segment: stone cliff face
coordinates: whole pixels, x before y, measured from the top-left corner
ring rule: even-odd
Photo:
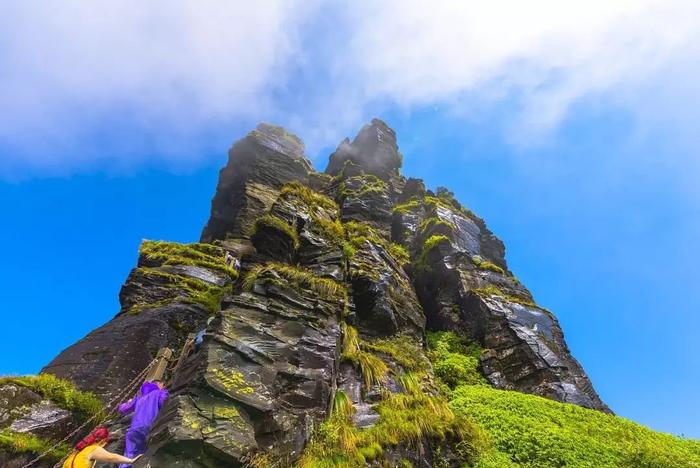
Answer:
[[[316,172],[305,156],[302,140],[280,128],[263,124],[232,146],[227,165],[221,170],[210,216],[199,243],[186,245],[163,242],[144,242],[137,264],[119,294],[122,308],[115,318],[57,356],[42,372],[72,381],[81,390],[94,392],[105,401],[115,395],[149,363],[159,348],[167,346],[178,352],[189,334],[207,327],[203,346],[168,377],[171,396],[152,430],[148,453],[136,466],[168,467],[269,466],[333,466],[327,424],[344,415],[360,436],[346,448],[337,466],[460,466],[470,458],[461,448],[468,432],[443,403],[425,349],[426,331],[450,330],[481,347],[479,369],[488,384],[609,412],[581,367],[569,351],[555,315],[536,304],[530,292],[508,271],[504,247],[480,218],[460,204],[447,189],[427,190],[421,179],[404,179],[395,134],[385,123],[374,119],[352,141],[344,140],[331,156],[326,172]],[[23,417],[17,388],[0,385],[0,429]],[[242,260],[240,276],[223,261],[227,252]],[[418,424],[409,420],[424,411],[435,416]],[[420,428],[412,432],[395,430],[400,425]]]

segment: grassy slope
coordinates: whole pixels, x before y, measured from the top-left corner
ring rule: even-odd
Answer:
[[[608,467],[651,468],[687,468],[700,467],[700,441],[684,439],[657,432],[621,417],[605,414],[601,412],[517,392],[498,390],[485,385],[468,384],[479,380],[472,377],[455,378],[465,372],[463,368],[449,379],[452,390],[447,390],[451,406],[454,412],[471,420],[488,432],[493,449],[484,453],[476,466],[482,468],[517,466],[544,468],[553,467],[579,467],[602,468]],[[431,334],[429,341],[434,349],[429,354],[437,369],[447,359],[455,360],[455,354],[473,355],[473,351],[459,343],[459,339],[450,333]]]

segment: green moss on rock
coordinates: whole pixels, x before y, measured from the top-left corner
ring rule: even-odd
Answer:
[[[235,279],[239,273],[227,265],[225,261],[225,251],[220,247],[214,245],[203,243],[196,243],[184,244],[173,242],[162,241],[144,240],[140,246],[139,253],[151,261],[157,262],[158,265],[186,265],[203,267],[226,274]]]
[[[264,227],[279,231],[288,237],[292,243],[294,248],[298,248],[300,243],[298,234],[295,229],[282,219],[273,215],[268,214],[262,216],[256,220],[254,227],[254,234]]]
[[[73,383],[67,380],[61,379],[51,374],[41,374],[37,375],[17,376],[0,377],[0,385],[9,384],[13,384],[27,388],[35,392],[52,401],[60,407],[73,412],[81,419],[85,420],[96,415],[101,415],[103,411],[103,405],[99,398],[93,393],[80,391]]]
[[[490,284],[479,288],[475,288],[470,291],[474,292],[480,296],[488,297],[492,296],[496,296],[503,297],[506,301],[519,304],[530,307],[539,307],[538,305],[529,299],[507,294],[496,286]]]
[[[60,460],[72,450],[67,444],[63,443],[53,449],[49,450],[55,443],[54,441],[41,438],[29,433],[21,433],[12,431],[8,429],[5,429],[0,432],[0,452],[8,452],[12,454],[22,454],[37,455],[42,454],[48,451],[45,456],[44,460],[54,463]]]
[[[149,308],[162,306],[174,301],[188,302],[202,305],[212,314],[219,310],[222,297],[230,289],[230,285],[227,287],[222,287],[197,278],[167,272],[154,268],[144,268],[139,268],[140,273],[144,276],[153,278],[162,287],[173,290],[173,297],[153,302],[142,303],[136,304],[128,309],[128,313],[135,314],[140,312],[145,308]]]
[[[337,203],[330,198],[298,182],[291,182],[286,184],[282,187],[281,194],[288,197],[296,197],[300,199],[309,206],[313,208],[321,208],[333,212],[337,212],[338,208]]]
[[[308,289],[318,294],[321,299],[339,302],[346,301],[347,295],[347,291],[345,285],[328,278],[320,277],[309,270],[286,264],[273,262],[262,265],[257,265],[250,270],[243,280],[243,285],[244,289],[251,290],[254,284],[258,281],[265,283],[274,283],[278,278],[283,280],[295,288]]]

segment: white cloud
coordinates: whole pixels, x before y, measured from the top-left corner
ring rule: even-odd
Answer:
[[[237,117],[264,115],[269,104],[270,92],[275,85],[284,83],[285,71],[298,49],[298,32],[305,18],[313,9],[313,2],[262,0],[253,2],[189,1],[141,1],[130,0],[88,2],[76,0],[57,2],[5,2],[0,22],[0,106],[0,138],[6,147],[15,147],[18,155],[31,158],[26,163],[39,166],[70,165],[83,159],[101,157],[96,153],[81,154],[81,140],[93,138],[101,120],[119,115],[129,128],[136,128],[145,134],[159,129],[170,135]],[[130,148],[126,146],[129,159],[144,148]],[[64,149],[78,150],[71,156],[66,156]],[[6,164],[13,153],[2,155]]]
[[[394,0],[333,3],[273,0],[250,2],[196,1],[19,2],[4,6],[0,27],[0,170],[16,167],[37,171],[74,170],[107,162],[128,165],[157,156],[170,160],[196,160],[203,155],[208,135],[231,139],[231,125],[262,119],[293,125],[314,148],[335,143],[373,113],[393,104],[408,110],[435,104],[467,117],[492,105],[506,103],[510,106],[507,135],[519,144],[535,142],[554,132],[576,103],[590,96],[628,108],[641,116],[654,115],[655,102],[642,92],[663,95],[679,106],[691,107],[686,95],[698,104],[696,60],[700,57],[700,2],[679,0],[596,1],[444,1]],[[694,77],[666,75],[668,69],[684,69]],[[664,104],[664,116],[688,115]]]
[[[700,34],[700,3],[692,1],[615,0],[578,2],[552,0],[542,1],[448,1],[427,3],[419,0],[389,0],[380,3],[367,2],[355,11],[356,28],[349,58],[360,72],[359,79],[366,99],[389,97],[403,106],[454,102],[457,96],[466,95],[480,101],[501,99],[505,96],[515,97],[519,105],[516,131],[521,139],[556,128],[576,101],[585,96],[613,91],[627,94],[651,78],[663,81],[663,68],[675,60],[697,60],[700,56],[697,45]]]

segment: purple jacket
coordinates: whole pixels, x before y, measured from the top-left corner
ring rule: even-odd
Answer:
[[[118,410],[121,414],[127,414],[133,411],[134,413],[130,428],[136,430],[141,430],[148,431],[156,418],[161,407],[169,395],[167,389],[159,389],[158,385],[153,382],[147,381],[142,384],[139,394],[130,400],[119,405]]]

